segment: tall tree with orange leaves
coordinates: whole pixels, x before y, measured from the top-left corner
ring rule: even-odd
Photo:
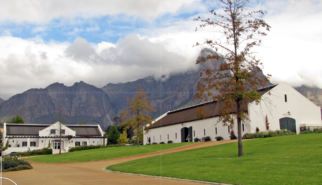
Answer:
[[[131,129],[136,130],[137,136],[136,135],[137,142],[138,148],[139,146],[139,138],[140,128],[143,127],[147,133],[149,130],[148,124],[151,126],[152,122],[151,118],[148,113],[153,111],[154,113],[155,111],[153,105],[149,103],[148,97],[145,92],[144,94],[142,88],[138,88],[138,90],[137,94],[132,100],[130,99],[127,100],[130,101],[130,106],[128,107],[121,113],[122,121],[121,126],[125,126],[124,130]]]
[[[200,28],[209,26],[214,28],[220,38],[206,39],[204,44],[208,45],[216,51],[222,53],[217,55],[208,55],[205,59],[204,57],[197,61],[197,65],[212,59],[217,60],[222,59],[226,62],[221,64],[218,68],[210,69],[204,69],[200,74],[201,78],[197,87],[198,91],[195,96],[195,99],[202,99],[206,100],[210,97],[213,101],[224,102],[224,106],[220,110],[220,116],[218,122],[223,122],[224,125],[234,126],[234,119],[237,119],[238,135],[238,156],[243,156],[243,151],[241,125],[244,121],[248,120],[247,111],[247,104],[254,101],[258,103],[261,101],[261,96],[257,91],[260,87],[265,87],[269,81],[270,75],[265,76],[261,75],[263,66],[259,59],[256,58],[252,49],[256,46],[261,46],[261,37],[266,36],[266,32],[270,30],[270,26],[261,18],[266,12],[262,11],[253,11],[248,9],[249,0],[217,0],[217,10],[209,10],[212,17],[204,19],[199,17],[194,20],[202,22]],[[231,112],[237,112],[232,115]],[[195,44],[200,46],[200,43]]]

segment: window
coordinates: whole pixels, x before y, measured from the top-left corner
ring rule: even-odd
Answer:
[[[87,144],[87,142],[82,142],[82,145],[86,146]]]
[[[95,143],[95,141],[92,142]]]
[[[55,134],[56,132],[56,130],[55,129],[51,129],[50,132],[50,134]]]
[[[244,131],[244,124],[242,124],[242,131]]]
[[[168,137],[169,140],[169,134],[167,135]]]
[[[195,136],[195,129],[194,131],[194,138]]]
[[[75,142],[75,146],[80,146],[80,142]]]
[[[217,127],[215,127],[215,133],[217,136]]]
[[[61,134],[65,134],[65,130],[63,129],[61,129]]]
[[[30,146],[33,147],[31,146],[36,147],[36,142],[30,142]]]
[[[27,147],[27,142],[25,141],[23,142],[22,143],[22,147]]]
[[[284,95],[285,101],[286,103],[287,101],[287,95],[286,94]]]
[[[177,140],[177,133],[175,133],[175,137]]]
[[[204,128],[204,135],[206,135],[206,132]]]
[[[160,141],[161,139],[161,134],[160,136]]]
[[[11,141],[14,143],[14,140]]]
[[[228,126],[228,133],[230,133],[230,126]]]

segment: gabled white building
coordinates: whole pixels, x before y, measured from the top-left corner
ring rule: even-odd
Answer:
[[[2,138],[3,146],[4,148],[8,142],[8,147],[3,153],[4,155],[9,154],[12,152],[24,152],[30,150],[35,150],[49,147],[53,149],[53,154],[59,153],[60,148],[61,146],[61,152],[64,153],[68,152],[69,148],[77,146],[88,145],[103,145],[107,143],[107,138],[103,136],[103,133],[99,125],[67,125],[61,124],[61,127],[58,121],[55,123],[50,125],[42,124],[10,124],[4,123],[3,128],[3,134]],[[61,143],[60,140],[60,129],[61,131]]]
[[[281,83],[281,84],[268,87],[258,90],[258,92],[262,94],[262,98],[264,101],[257,105],[253,102],[247,105],[249,121],[242,123],[242,136],[246,133],[255,133],[257,127],[261,131],[266,131],[266,127],[265,120],[267,115],[269,126],[269,130],[274,130],[287,129],[299,134],[301,129],[308,128],[322,128],[321,117],[321,108],[313,103],[289,85],[285,83]],[[151,143],[158,143],[162,142],[166,143],[170,140],[175,143],[186,142],[188,134],[192,136],[191,141],[195,138],[201,139],[207,136],[209,136],[213,142],[217,136],[221,136],[226,140],[230,139],[230,133],[232,129],[237,136],[237,128],[236,119],[233,129],[229,126],[223,126],[223,123],[218,122],[219,110],[222,106],[222,103],[214,102],[205,103],[168,112],[156,119],[150,127],[150,131],[147,133],[144,132],[144,144]],[[197,115],[197,108],[202,106],[206,114],[206,119],[200,119]]]

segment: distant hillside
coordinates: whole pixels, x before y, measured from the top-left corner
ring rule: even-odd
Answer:
[[[322,89],[315,87],[310,87],[306,86],[302,85],[304,86],[296,87],[295,89],[306,97],[314,103],[322,108]]]
[[[0,105],[0,118],[2,122],[6,121],[18,114],[23,117],[24,121],[30,123],[52,123],[57,121],[57,112],[61,109],[64,115],[64,123],[75,124],[79,121],[85,122],[91,124],[101,124],[101,126],[106,127],[111,121],[114,118],[115,114],[110,102],[108,95],[102,90],[98,88],[83,82],[79,82],[70,87],[64,85],[59,83],[55,83],[50,85],[44,89],[31,89],[23,93],[15,95]]]
[[[1,97],[0,99],[0,104],[2,104],[5,100],[4,101]]]

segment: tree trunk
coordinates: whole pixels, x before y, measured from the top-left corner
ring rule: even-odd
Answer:
[[[241,100],[237,100],[237,117],[238,133],[238,157],[244,156],[243,155],[243,151],[242,138],[241,123]]]
[[[59,122],[60,128],[59,127],[60,139],[60,148],[59,146],[60,149],[59,154],[61,154],[61,145],[62,147],[61,142],[61,122]]]

